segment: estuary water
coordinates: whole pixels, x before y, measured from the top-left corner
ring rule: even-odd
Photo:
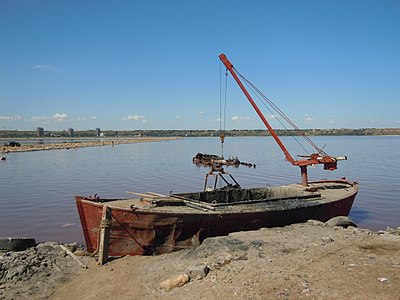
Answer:
[[[219,137],[208,138],[187,138],[178,140],[142,143],[63,150],[56,150],[20,153],[7,153],[7,161],[0,161],[0,236],[25,237],[33,237],[38,241],[85,242],[74,200],[74,195],[99,195],[103,197],[129,197],[126,191],[167,193],[203,190],[207,168],[197,167],[192,163],[192,158],[197,152],[218,154],[222,152]],[[313,137],[313,141],[331,155],[336,156],[348,155],[348,160],[339,162],[337,171],[324,171],[321,165],[309,168],[309,180],[345,177],[360,183],[360,189],[352,209],[350,215],[360,227],[377,230],[400,226],[400,166],[398,160],[400,152],[400,136],[375,136],[373,137]],[[223,152],[225,157],[236,156],[242,161],[256,164],[257,168],[238,167],[230,167],[226,169],[244,187],[277,185],[300,182],[300,170],[284,160],[284,155],[271,137],[226,137]],[[297,142],[290,138],[283,138],[283,142],[287,145],[293,156],[306,153],[297,149]]]

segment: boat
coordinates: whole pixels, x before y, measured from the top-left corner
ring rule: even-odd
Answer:
[[[5,156],[1,156],[0,159],[1,160],[6,160],[6,157]]]
[[[332,157],[314,145],[317,152],[297,160],[293,158],[264,116],[241,81],[236,70],[223,53],[218,57],[233,77],[283,152],[287,161],[300,168],[301,182],[275,187],[242,188],[230,173],[225,172],[224,166],[237,165],[240,161],[236,158],[232,161],[221,156],[206,154],[197,154],[193,159],[194,164],[203,163],[211,168],[207,174],[204,190],[195,192],[163,194],[152,192],[141,193],[129,192],[133,196],[125,198],[106,199],[98,196],[75,196],[78,211],[88,252],[93,253],[101,251],[111,256],[140,255],[153,255],[167,253],[198,245],[206,238],[227,235],[232,232],[240,231],[257,230],[264,227],[273,227],[305,222],[312,219],[324,222],[336,216],[348,216],[358,191],[358,183],[343,178],[332,180],[308,181],[307,166],[322,164],[325,170],[336,170],[338,161],[348,159],[344,156]],[[207,180],[210,175],[215,177],[214,189],[207,189]],[[216,188],[216,183],[219,178],[227,184],[221,188]],[[224,142],[224,134],[221,134],[221,142]],[[233,184],[229,183],[228,179],[233,179]]]

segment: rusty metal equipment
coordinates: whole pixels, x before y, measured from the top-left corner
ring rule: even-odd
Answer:
[[[221,156],[210,154],[197,153],[193,158],[193,162],[198,166],[210,167],[210,171],[206,174],[204,187],[204,191],[209,190],[215,190],[217,186],[218,178],[221,178],[224,183],[225,181],[226,187],[230,187],[241,188],[240,185],[234,177],[229,173],[225,171],[223,167],[225,166],[229,167],[230,166],[239,167],[240,165],[252,168],[254,168],[257,166],[253,163],[248,163],[240,161],[237,157],[230,157],[227,159]],[[209,176],[215,176],[214,184],[212,188],[207,187]],[[231,184],[223,175],[228,175],[232,182]]]
[[[277,107],[266,97],[260,91],[235,69],[233,65],[224,54],[220,54],[219,58],[226,68],[231,74],[246,97],[272,136],[283,152],[287,161],[289,161],[293,166],[300,166],[302,183],[306,187],[308,184],[307,167],[311,165],[323,164],[325,170],[329,170],[331,171],[337,169],[337,161],[342,160],[346,160],[347,156],[336,157],[332,157],[319,148],[306,136],[302,135],[315,149],[318,152],[308,156],[307,159],[295,160],[291,155],[280,139],[275,131],[269,123],[243,84],[239,77],[239,76],[257,92],[260,96],[274,107]],[[298,130],[298,127],[294,125],[294,123],[278,108],[278,113],[293,127]]]

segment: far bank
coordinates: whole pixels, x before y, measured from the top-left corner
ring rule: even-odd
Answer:
[[[0,152],[4,153],[17,152],[29,152],[33,151],[56,150],[64,149],[66,150],[80,148],[84,147],[107,146],[113,146],[121,144],[141,143],[148,142],[156,142],[168,140],[175,140],[179,138],[173,137],[139,137],[137,138],[128,138],[130,139],[122,138],[97,138],[64,139],[60,138],[56,139],[23,139],[18,141],[19,146],[8,146],[4,145],[7,144],[6,140],[0,140],[3,145]]]
[[[51,131],[46,130],[42,132],[34,131],[8,130],[0,130],[0,140],[5,139],[42,138],[46,139],[49,138],[114,138],[112,139],[123,138],[127,139],[136,138],[161,137],[201,137],[220,136],[221,130],[193,129],[188,129],[176,130],[172,129],[166,130],[153,129],[151,130],[104,130],[100,133],[93,130],[87,130],[69,131],[65,130]],[[277,134],[280,136],[305,135],[310,136],[359,136],[400,135],[400,128],[329,128],[327,129],[310,129],[298,130],[276,129]],[[224,131],[224,135],[233,137],[248,136],[269,136],[270,134],[266,129],[229,129]]]

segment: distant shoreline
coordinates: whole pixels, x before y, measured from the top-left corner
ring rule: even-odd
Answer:
[[[1,146],[1,150],[0,152],[4,153],[21,152],[44,151],[49,150],[65,150],[81,148],[87,147],[104,146],[111,146],[123,144],[166,141],[180,139],[176,137],[156,137],[145,137],[143,138],[132,138],[128,139],[118,138],[81,138],[71,139],[71,142],[66,142],[67,138],[56,138],[57,139],[64,140],[64,142],[57,143],[37,144],[23,144],[17,147],[5,146]],[[33,139],[31,138],[29,139],[20,139],[23,140],[43,140],[38,138]],[[55,138],[46,138],[45,140],[54,140]],[[90,141],[91,139],[96,141]]]
[[[124,130],[120,131],[110,130],[104,130],[99,133],[93,130],[79,130],[73,131],[73,133],[63,130],[53,131],[44,130],[39,137],[37,131],[4,130],[0,130],[0,140],[4,139],[8,140],[29,139],[81,139],[85,138],[96,139],[124,139],[147,138],[162,138],[185,137],[219,137],[222,132],[227,137],[252,136],[270,136],[269,130],[263,129],[233,129],[221,131],[222,130],[207,130],[209,129],[195,130],[190,129],[180,130],[171,129],[156,130]],[[312,136],[400,136],[400,128],[361,128],[357,129],[351,128],[332,128],[328,129],[304,129],[300,130],[288,129],[274,129],[279,136],[297,136],[301,135]]]

